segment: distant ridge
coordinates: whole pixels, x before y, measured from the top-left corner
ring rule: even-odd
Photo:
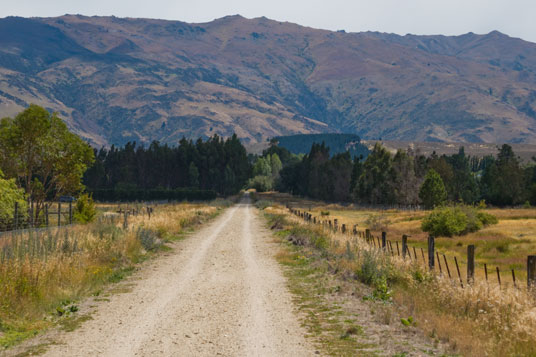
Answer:
[[[349,33],[320,30],[265,18],[248,19],[240,16],[229,16],[206,23],[191,24],[179,21],[71,15],[54,18],[31,18],[9,17],[0,20],[0,116],[13,116],[32,102],[58,112],[72,129],[96,146],[126,143],[130,141],[176,143],[184,136],[190,138],[237,135],[247,145],[256,145],[276,136],[319,133],[353,133],[365,139],[375,139],[430,142],[467,142],[536,144],[536,44],[511,37],[496,31],[483,35],[470,33],[459,36],[403,36],[375,32]]]

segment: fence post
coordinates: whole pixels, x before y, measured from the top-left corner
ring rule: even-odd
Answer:
[[[61,225],[61,201],[58,201],[58,210],[57,214],[58,218],[58,227],[62,226]]]
[[[18,228],[18,215],[19,217],[18,210],[19,206],[17,201],[15,202],[14,213],[14,230],[17,230]]]
[[[404,259],[405,259],[407,251],[408,251],[407,242],[407,235],[403,235],[402,238],[402,255]]]
[[[435,264],[435,257],[434,253],[435,245],[435,240],[434,236],[430,235],[428,237],[428,261],[429,269],[432,270],[434,269]]]
[[[34,204],[33,200],[30,204],[29,209],[29,219],[28,223],[29,227],[30,227],[34,226],[33,221],[33,215],[34,209],[33,211]]]
[[[458,275],[460,283],[462,288],[464,287],[463,285],[463,281],[461,276],[459,267],[456,256],[455,255],[454,259]]]
[[[536,284],[536,255],[529,255],[527,258],[527,285],[529,290],[533,288]]]
[[[365,238],[368,242],[370,238],[370,229],[367,228],[365,231]]]
[[[475,246],[473,245],[468,245],[467,250],[467,283],[471,285],[474,281],[475,260]]]
[[[382,249],[385,250],[386,248],[386,232],[382,232]]]
[[[45,213],[45,224],[47,228],[49,225],[49,219],[48,204],[45,203],[44,207]]]
[[[126,210],[125,210],[124,214],[124,218],[123,227],[125,230],[128,226],[128,214]]]
[[[341,230],[343,234],[346,233],[346,226],[347,225],[343,224],[342,223]]]
[[[72,201],[70,201],[69,204],[69,224],[72,224],[72,217],[73,219],[72,210]]]

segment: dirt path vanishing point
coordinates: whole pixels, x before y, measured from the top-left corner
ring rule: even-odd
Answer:
[[[314,355],[314,349],[304,337],[305,333],[293,311],[292,298],[286,287],[286,283],[279,266],[273,257],[274,245],[269,231],[263,227],[262,220],[247,201],[227,210],[227,211],[206,227],[182,241],[175,244],[173,252],[150,263],[126,282],[133,284],[130,292],[112,295],[108,302],[99,302],[92,318],[73,332],[61,333],[54,344],[49,347],[46,356],[243,356],[305,356]]]

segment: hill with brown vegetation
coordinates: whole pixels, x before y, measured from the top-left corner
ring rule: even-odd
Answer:
[[[174,143],[183,136],[195,138],[209,136],[215,133],[226,136],[234,132],[247,144],[256,144],[274,136],[304,133],[338,132],[353,133],[367,139],[419,141],[536,143],[536,44],[493,32],[486,35],[467,34],[453,37],[331,32],[263,18],[247,19],[240,16],[231,16],[200,24],[148,19],[131,19],[66,15],[58,18],[6,18],[0,20],[0,116],[14,115],[31,102],[59,112],[71,128],[97,145],[126,142],[132,140],[145,143],[153,140]]]

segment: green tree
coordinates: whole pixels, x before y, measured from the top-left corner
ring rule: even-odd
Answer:
[[[282,163],[277,153],[273,153],[271,156],[270,162],[271,164],[271,171],[272,177],[273,179],[277,179],[282,168]]]
[[[270,161],[270,155],[266,156],[268,157],[259,157],[256,161],[253,167],[253,176],[270,176],[272,175],[272,171]]]
[[[492,204],[501,205],[516,205],[524,202],[526,198],[526,183],[525,185],[526,176],[519,163],[518,159],[514,153],[511,146],[504,144],[499,151],[496,161],[487,167],[484,172],[482,179],[482,183],[485,199]]]
[[[414,158],[410,156],[403,150],[398,150],[393,159],[392,165],[393,169],[393,181],[392,183],[397,204],[412,205],[417,204],[419,199],[418,194],[418,189],[420,181],[415,172],[415,162]]]
[[[419,197],[426,209],[430,209],[441,205],[445,202],[447,197],[447,193],[443,182],[440,176],[435,170],[431,169],[427,172],[424,182],[421,186],[419,193]]]
[[[359,178],[356,186],[354,189],[354,196],[357,201],[362,201],[375,204],[381,204],[392,203],[395,199],[395,195],[393,187],[392,155],[380,144],[376,143],[372,151],[363,164],[363,173]]]
[[[94,220],[97,213],[96,208],[94,202],[92,198],[89,194],[85,193],[79,197],[76,203],[73,216],[74,216],[75,221],[82,223],[88,223]]]
[[[21,215],[26,215],[27,205],[24,190],[18,188],[16,184],[15,179],[5,179],[1,170],[0,172],[0,224],[12,223],[12,219],[14,216],[15,203],[17,202],[19,205],[19,211]]]
[[[198,188],[199,186],[199,171],[197,167],[193,161],[192,161],[189,166],[188,174],[189,176],[189,180],[190,186],[194,188]]]
[[[81,180],[86,169],[94,160],[94,153],[90,146],[77,136],[69,131],[66,125],[55,113],[51,114],[43,108],[36,105],[30,105],[27,109],[20,113],[14,118],[3,118],[0,122],[0,167],[9,178],[15,178],[24,189],[28,200],[36,203],[36,218],[44,205],[45,199],[55,199],[62,195],[69,194],[74,194],[84,189]]]

